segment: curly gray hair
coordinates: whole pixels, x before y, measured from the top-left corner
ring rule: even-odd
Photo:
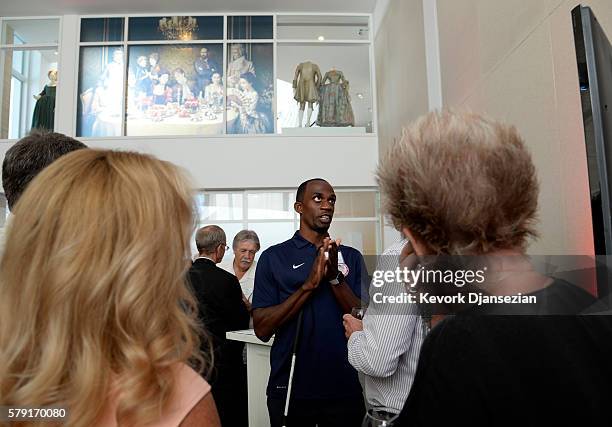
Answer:
[[[475,114],[444,111],[429,113],[404,130],[401,139],[391,147],[377,168],[377,179],[383,198],[384,207],[397,229],[407,228],[423,240],[434,253],[454,255],[486,253],[496,249],[525,248],[528,239],[537,236],[534,226],[537,212],[538,186],[536,171],[528,151],[516,128],[487,119]]]

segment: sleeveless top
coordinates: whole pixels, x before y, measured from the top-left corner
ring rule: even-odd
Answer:
[[[153,422],[146,425],[146,427],[177,427],[185,418],[197,403],[210,392],[211,386],[195,371],[185,364],[181,363],[174,369],[175,385],[162,416],[159,420]],[[118,427],[116,416],[116,409],[118,405],[118,399],[112,396],[97,426],[98,427]]]

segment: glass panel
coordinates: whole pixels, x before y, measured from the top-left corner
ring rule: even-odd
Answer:
[[[0,139],[9,138],[9,126],[11,138],[20,138],[26,135],[33,125],[39,128],[52,130],[54,126],[55,101],[57,78],[57,57],[54,50],[35,50],[15,51],[8,49],[1,52],[4,59],[4,77],[2,95],[0,102]],[[14,70],[15,66],[19,67],[21,64],[21,72]],[[13,60],[22,63],[14,64]]]
[[[24,72],[24,51],[14,51],[13,54],[12,66],[13,70],[21,74],[25,73]]]
[[[199,214],[199,221],[206,224],[212,220],[239,220],[243,219],[243,193],[206,193],[196,195],[196,201]]]
[[[12,139],[16,139],[20,138],[21,134],[20,126],[21,118],[21,100],[22,82],[13,76],[11,79],[11,86],[10,109],[11,115],[9,125],[8,134],[8,138]]]
[[[273,20],[272,16],[228,16],[227,24],[228,22],[228,39],[238,40],[261,39],[273,39]]]
[[[372,217],[376,217],[377,199],[377,193],[372,191],[357,191],[353,192],[336,192],[337,198],[337,202],[335,207],[334,218],[339,218]]]
[[[259,254],[269,247],[287,240],[291,238],[295,231],[295,227],[292,221],[261,223],[248,223],[248,229],[255,231],[259,237],[261,249],[258,253]]]
[[[1,44],[38,44],[42,43],[49,44],[57,44],[59,36],[59,19],[21,19],[17,20],[11,20],[3,21],[2,26],[2,31]]]
[[[337,134],[355,134],[372,132],[372,93],[370,85],[370,68],[369,45],[353,44],[282,44],[277,47],[278,64],[277,69],[277,107],[278,115],[277,128],[280,133],[305,133],[305,129],[292,129],[298,127],[319,126],[329,128],[345,128],[329,130]],[[322,86],[316,85],[320,74]]]
[[[277,16],[277,39],[283,39],[306,40],[369,40],[369,30],[368,17],[342,16]]]
[[[83,18],[81,21],[81,42],[105,42],[122,41],[124,36],[124,18]]]
[[[334,220],[329,230],[330,236],[335,239],[338,238],[342,239],[342,243],[359,250],[364,255],[377,255],[377,243],[379,239],[379,223],[374,221],[366,221],[362,222],[352,221],[340,221]]]
[[[248,219],[293,219],[294,215],[294,211],[293,206],[295,197],[293,193],[285,192],[268,192],[264,193],[248,193]]]
[[[231,134],[250,134],[269,133],[273,132],[272,107],[274,91],[273,82],[273,53],[272,44],[238,43],[228,45],[227,94],[227,132]]]
[[[124,53],[121,47],[109,46],[111,47],[82,47],[80,51],[79,74],[79,92],[77,124],[77,136],[92,137],[100,137],[121,136],[122,132],[121,126],[122,98],[124,83]]]
[[[139,17],[129,18],[129,41],[136,41],[159,40],[214,40],[223,39],[223,16],[202,16],[198,17],[186,16],[172,16],[170,17]]]
[[[182,44],[180,45],[153,45],[133,46],[129,47],[129,65],[126,132],[127,136],[138,135],[201,135],[222,134],[224,130],[223,113],[224,96],[223,81],[223,44]]]

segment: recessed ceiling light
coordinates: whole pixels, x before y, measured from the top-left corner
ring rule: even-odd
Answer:
[[[58,51],[54,51],[54,54],[57,55],[58,55]]]
[[[319,35],[321,36],[318,36],[318,40],[320,41],[324,41],[325,39],[325,37],[323,35]]]
[[[357,98],[361,99],[365,98],[364,97],[363,93],[358,93],[356,94]]]

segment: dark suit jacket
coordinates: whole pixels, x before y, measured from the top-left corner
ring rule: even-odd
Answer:
[[[236,377],[243,367],[242,351],[243,353],[244,343],[226,339],[226,332],[236,330],[247,329],[249,325],[249,313],[242,299],[242,292],[238,279],[233,275],[218,267],[209,259],[199,258],[193,264],[189,271],[189,278],[198,302],[200,318],[213,341],[214,355],[214,365],[212,374],[209,380],[214,391],[216,385],[223,387],[230,386],[231,382],[244,380]]]

